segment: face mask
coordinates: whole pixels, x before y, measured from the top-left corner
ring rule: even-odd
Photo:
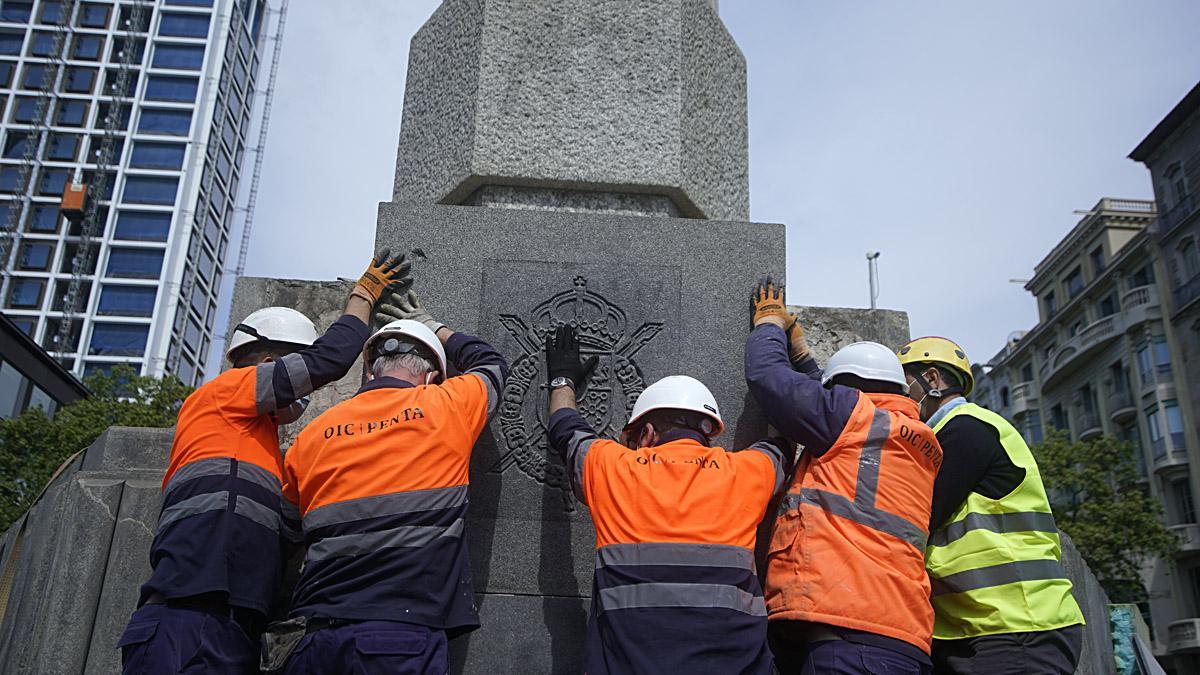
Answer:
[[[273,413],[274,418],[277,425],[284,425],[292,423],[298,420],[304,413],[310,402],[310,397],[306,396],[295,401],[286,408],[277,411]]]

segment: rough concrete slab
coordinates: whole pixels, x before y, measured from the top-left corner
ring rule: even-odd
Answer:
[[[1062,562],[1073,585],[1073,594],[1083,613],[1086,623],[1080,662],[1076,671],[1077,675],[1116,675],[1116,666],[1113,650],[1108,597],[1088,567],[1067,533],[1060,532]]]
[[[88,644],[84,673],[115,673],[120,671],[120,653],[115,646],[137,604],[140,586],[150,575],[149,552],[161,503],[161,473],[147,472],[142,479],[133,474],[124,481],[123,490],[106,562],[103,585],[94,609],[94,618]],[[157,443],[162,447],[160,439],[147,438],[147,444]]]
[[[32,622],[25,625],[26,637],[38,656],[27,663],[36,666],[36,672],[62,675],[82,673],[87,659],[87,646],[90,642],[96,606],[103,585],[88,581],[104,579],[123,483],[120,479],[97,479],[78,473],[78,478],[67,487],[63,495],[65,524],[53,547],[53,561],[44,588],[58,591],[46,594],[44,603]]]
[[[485,185],[565,189],[580,191],[656,194],[670,197],[685,216],[737,220],[749,218],[745,60],[709,0],[446,0],[412,39],[393,201],[460,204]]]
[[[173,434],[173,428],[151,429],[128,427],[110,427],[88,449],[84,456],[81,469],[86,471],[161,470],[167,465]]]

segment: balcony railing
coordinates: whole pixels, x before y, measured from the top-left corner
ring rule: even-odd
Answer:
[[[1178,556],[1187,557],[1193,556],[1200,552],[1200,524],[1182,524],[1168,527],[1168,530],[1175,534],[1179,542]]]
[[[1168,649],[1171,654],[1193,653],[1200,652],[1200,619],[1193,618],[1173,622],[1168,625]]]
[[[1080,415],[1078,427],[1080,429],[1079,440],[1088,440],[1103,434],[1103,428],[1099,414],[1092,412],[1085,412]]]
[[[1025,413],[1035,408],[1038,397],[1034,383],[1030,382],[1023,382],[1013,386],[1010,392],[1011,402],[1011,412],[1014,417]]]
[[[1158,228],[1160,237],[1166,237],[1170,235],[1175,228],[1188,219],[1197,209],[1197,207],[1200,203],[1189,194],[1181,200],[1174,207],[1160,215],[1158,219]]]
[[[1198,274],[1182,285],[1172,290],[1173,308],[1173,312],[1178,312],[1200,297],[1200,274]]]
[[[1116,391],[1109,396],[1107,403],[1111,419],[1115,422],[1120,423],[1124,422],[1131,418],[1136,416],[1137,408],[1132,393],[1126,388],[1122,387],[1120,390]]]
[[[1060,373],[1066,371],[1069,365],[1080,362],[1079,359],[1092,350],[1120,336],[1125,330],[1125,318],[1122,313],[1105,317],[1090,324],[1063,344],[1046,360],[1042,362],[1040,369],[1042,373],[1042,384],[1045,388]]]

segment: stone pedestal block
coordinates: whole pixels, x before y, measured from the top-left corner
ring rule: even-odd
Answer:
[[[115,645],[138,599],[138,588],[150,574],[148,554],[160,507],[160,486],[170,449],[171,429],[111,428],[59,475],[35,506],[8,530],[0,544],[0,573],[12,582],[6,601],[0,608],[0,672],[18,674],[120,673],[120,657]]]
[[[629,193],[668,196],[684,216],[734,220],[749,218],[745,60],[708,0],[446,0],[412,39],[393,201],[462,204],[485,185],[549,189],[534,202],[560,202],[553,189],[609,193],[615,210],[627,207]]]

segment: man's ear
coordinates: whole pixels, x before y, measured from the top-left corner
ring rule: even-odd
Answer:
[[[639,434],[638,443],[638,447],[651,447],[657,443],[659,435],[652,423],[648,422],[643,425]]]

